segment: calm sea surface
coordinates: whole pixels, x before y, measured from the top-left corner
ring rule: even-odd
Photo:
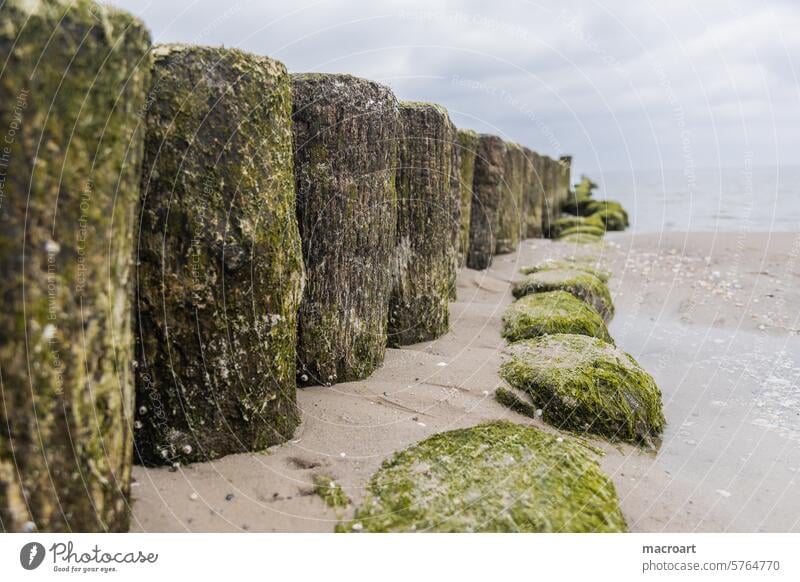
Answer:
[[[613,171],[591,176],[599,186],[595,196],[619,200],[629,211],[631,218],[631,230],[637,232],[682,231],[744,231],[755,232],[778,231],[800,231],[800,166],[783,166],[733,169],[727,168],[718,169],[702,168],[682,170]]]

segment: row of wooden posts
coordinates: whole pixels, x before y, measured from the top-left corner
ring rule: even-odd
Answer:
[[[278,61],[230,49],[189,46],[152,46],[146,27],[126,13],[87,0],[36,3],[8,0],[0,8],[0,59],[0,253],[0,529],[8,531],[125,531],[128,526],[131,458],[150,465],[200,461],[235,452],[260,450],[288,439],[297,425],[296,386],[363,379],[382,364],[386,348],[429,340],[447,332],[458,267],[486,269],[495,254],[513,252],[523,238],[545,235],[569,190],[569,158],[554,160],[497,137],[456,129],[442,106],[398,101],[387,86],[347,75],[289,74]]]

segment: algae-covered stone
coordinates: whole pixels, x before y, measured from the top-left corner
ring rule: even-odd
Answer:
[[[469,247],[471,212],[473,192],[473,182],[476,156],[478,145],[478,134],[471,130],[463,130],[459,129],[458,134],[460,158],[460,225],[458,255],[458,268],[466,266]]]
[[[595,234],[585,233],[573,233],[571,234],[565,235],[558,239],[561,242],[565,242],[575,244],[597,244],[602,243],[602,237]]]
[[[530,396],[530,405],[541,410],[543,419],[559,428],[602,435],[610,439],[649,445],[662,433],[665,423],[662,408],[661,394],[653,379],[630,355],[602,340],[584,335],[554,334],[515,343],[508,349],[512,357],[501,366],[501,376],[513,388]]]
[[[590,203],[594,201],[593,197],[593,190],[598,186],[586,176],[582,176],[580,182],[575,187],[574,192],[570,193],[567,199],[562,205],[562,210],[567,213],[582,216],[586,216],[585,207]]]
[[[578,268],[571,269],[558,269],[542,270],[525,276],[522,280],[514,282],[512,286],[512,293],[515,298],[519,298],[529,294],[560,290],[567,291],[596,309],[607,322],[613,316],[614,308],[610,293],[605,283],[597,277],[586,271]]]
[[[595,220],[599,219],[603,222],[607,230],[612,231],[621,231],[629,226],[629,218],[627,212],[619,202],[606,200],[593,200],[583,208],[584,212],[588,215],[593,216]]]
[[[470,238],[467,264],[468,268],[481,270],[486,269],[491,265],[496,246],[497,218],[502,196],[505,169],[506,143],[499,137],[487,134],[480,134],[474,168],[473,191],[470,226]]]
[[[567,230],[579,226],[591,226],[605,230],[605,225],[599,215],[593,215],[589,217],[579,216],[574,216],[573,215],[560,217],[551,224],[551,233],[554,238],[558,238],[560,236]]]
[[[519,272],[526,275],[549,270],[578,270],[585,271],[595,276],[605,283],[609,280],[611,274],[607,269],[600,267],[588,262],[581,261],[567,257],[561,260],[547,260],[539,264],[522,268]]]
[[[397,222],[397,200],[395,176],[399,122],[398,103],[390,90],[379,84],[347,75],[300,74],[292,76],[295,159],[294,173],[297,195],[297,213],[306,271],[306,284],[299,314],[298,339],[298,374],[301,383],[327,384],[365,378],[383,363],[387,339],[387,322],[391,289],[391,263],[394,251]]]
[[[544,196],[544,188],[539,174],[540,156],[528,148],[523,148],[525,158],[523,188],[523,238],[540,238],[542,234],[542,216]]]
[[[504,170],[500,201],[497,214],[496,243],[495,250],[496,254],[504,254],[513,252],[518,247],[523,227],[523,196],[526,158],[522,147],[515,143],[507,142],[504,163]]]
[[[562,333],[586,335],[599,338],[610,343],[614,343],[602,318],[595,308],[568,292],[556,291],[530,294],[522,297],[510,305],[503,315],[502,337],[511,342],[534,338],[541,335]]]
[[[134,215],[138,201],[143,132],[138,118],[149,83],[149,33],[139,21],[116,9],[86,1],[6,1],[0,7],[0,134],[0,280],[0,462],[0,530],[67,532],[120,531],[128,530],[128,497],[132,452],[133,392],[130,294]]]
[[[289,438],[298,422],[295,398],[297,316],[304,280],[300,241],[295,215],[290,86],[289,76],[280,62],[235,50],[184,46],[163,46],[154,50],[153,91],[157,96],[147,112],[142,208],[138,245],[137,412],[136,449],[144,464],[213,459],[229,453],[260,450]]]
[[[619,506],[614,485],[602,472],[589,451],[575,440],[556,436],[534,428],[501,421],[437,434],[396,454],[385,462],[369,483],[367,497],[352,521],[340,524],[337,531],[398,532],[625,532],[627,527]]]
[[[449,301],[454,294],[457,258],[456,253],[459,230],[460,193],[457,132],[444,108],[434,104],[410,102],[401,102],[400,115],[403,135],[399,145],[397,177],[398,215],[393,289],[389,313],[389,345],[406,345],[433,339],[445,333],[449,326]]]
[[[559,239],[564,239],[574,235],[587,235],[602,238],[606,231],[604,226],[597,226],[593,224],[584,224],[582,225],[576,225],[562,230],[556,238]]]

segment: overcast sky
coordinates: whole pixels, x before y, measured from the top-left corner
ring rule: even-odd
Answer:
[[[380,0],[232,0],[113,0],[140,17],[150,26],[155,42],[182,42],[236,47],[279,59],[292,71],[348,72],[390,85],[400,99],[433,100],[447,107],[456,125],[499,134],[550,155],[573,154],[578,171],[622,169],[796,164],[800,153],[800,2],[792,1],[734,0],[672,1],[628,0],[533,2],[522,0],[406,1]]]

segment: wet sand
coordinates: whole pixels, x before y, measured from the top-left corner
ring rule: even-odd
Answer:
[[[675,233],[667,235],[610,234],[602,246],[527,240],[515,254],[499,256],[488,271],[462,270],[458,282],[458,300],[451,305],[451,331],[436,341],[388,351],[384,367],[366,381],[302,389],[297,397],[304,418],[292,441],[263,453],[232,455],[216,461],[182,467],[178,470],[134,468],[132,531],[331,531],[338,519],[349,516],[363,497],[368,478],[391,453],[437,432],[502,418],[547,427],[504,408],[492,398],[505,345],[499,334],[502,312],[512,300],[508,286],[522,266],[565,255],[598,255],[614,272],[610,284],[618,312],[609,328],[618,345],[632,354],[656,379],[663,392],[668,425],[661,448],[655,455],[627,446],[593,441],[606,452],[599,462],[614,481],[631,531],[800,531],[800,319],[800,236],[791,234]],[[355,503],[339,515],[313,493],[312,479],[317,473],[332,476]]]

